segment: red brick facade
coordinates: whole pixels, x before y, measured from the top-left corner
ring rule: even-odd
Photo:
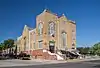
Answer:
[[[43,49],[38,49],[40,50],[33,50],[32,55],[35,59],[44,59],[53,60],[57,60],[57,59],[56,55],[51,55],[47,53],[49,52],[43,52]]]

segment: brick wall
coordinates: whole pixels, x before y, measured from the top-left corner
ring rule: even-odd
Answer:
[[[57,60],[57,59],[56,55],[51,55],[46,52],[43,52],[43,49],[39,49],[37,50],[33,50],[32,55],[35,59],[42,59],[53,60]]]

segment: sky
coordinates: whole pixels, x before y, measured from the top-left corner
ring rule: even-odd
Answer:
[[[0,40],[1,42],[6,39],[10,38],[15,39],[19,36],[20,36],[23,30],[25,24],[29,26],[30,27],[35,28],[36,22],[35,23],[36,19],[36,16],[39,14],[46,8],[50,10],[54,13],[58,13],[56,14],[60,15],[64,13],[66,17],[70,20],[72,20],[76,22],[76,27],[77,27],[76,29],[77,47],[81,47],[81,46],[85,47],[87,46],[91,46],[96,43],[99,42],[100,42],[100,0],[0,0]]]

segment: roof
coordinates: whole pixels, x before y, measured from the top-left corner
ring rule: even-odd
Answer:
[[[33,29],[28,32],[36,32],[36,28]]]
[[[75,21],[69,20],[67,21],[71,22],[69,23],[76,24]]]
[[[21,36],[16,39],[19,40],[23,37]]]
[[[28,28],[29,31],[34,29],[29,27]]]
[[[33,30],[33,28],[31,28],[26,25],[23,27],[26,28],[30,31],[31,30]]]
[[[58,17],[58,18],[65,17],[66,17],[64,13],[60,16],[55,13],[52,12],[48,9],[44,9],[43,13],[44,12],[47,12],[52,14]]]
[[[52,12],[48,9],[44,9],[43,13],[44,12],[47,12],[52,14],[56,16],[59,16],[57,14]]]

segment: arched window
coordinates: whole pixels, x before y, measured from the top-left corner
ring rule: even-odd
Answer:
[[[43,32],[43,25],[44,24],[40,23],[38,25],[38,33],[40,36]]]
[[[62,35],[61,33],[62,37],[62,44],[64,48],[66,45],[67,40],[66,37],[67,39],[66,32],[62,31]]]
[[[49,35],[52,36],[56,35],[55,34],[55,24],[52,20],[50,23],[49,21],[49,28],[48,32],[49,30]]]

